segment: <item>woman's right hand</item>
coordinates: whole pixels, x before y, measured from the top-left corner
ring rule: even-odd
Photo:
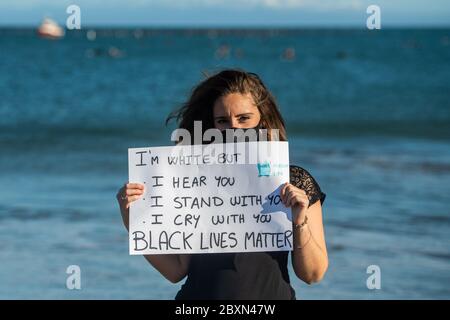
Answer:
[[[127,183],[121,188],[120,188],[116,196],[119,204],[123,222],[127,230],[129,229],[129,207],[132,202],[137,200],[143,195],[144,191],[144,185],[137,183]]]

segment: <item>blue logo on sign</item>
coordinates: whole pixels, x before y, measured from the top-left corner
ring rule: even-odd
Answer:
[[[271,170],[270,163],[266,162],[267,163],[258,163],[257,166],[259,175],[258,175],[259,177],[264,176],[270,176],[271,172]]]

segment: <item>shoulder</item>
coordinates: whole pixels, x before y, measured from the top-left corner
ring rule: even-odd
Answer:
[[[310,184],[316,182],[312,175],[305,169],[299,166],[294,165],[290,165],[290,177],[291,183],[297,186],[298,185]]]
[[[290,183],[295,186],[305,191],[308,196],[311,205],[320,199],[322,205],[324,201],[326,196],[326,195],[321,189],[318,183],[314,177],[305,169],[299,166],[294,165],[290,165]]]

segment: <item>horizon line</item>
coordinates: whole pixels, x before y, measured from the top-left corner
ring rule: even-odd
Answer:
[[[289,25],[275,24],[270,25],[250,24],[229,24],[216,25],[198,24],[142,24],[138,25],[128,24],[87,24],[80,29],[75,29],[71,30],[66,28],[65,24],[56,21],[59,25],[70,31],[79,31],[85,29],[167,29],[192,29],[196,30],[211,29],[225,30],[240,29],[322,29],[351,29],[368,30],[365,24],[364,25],[354,24],[345,24],[328,25],[321,24]],[[387,29],[443,29],[450,28],[450,23],[442,24],[390,24],[382,26],[380,30]],[[4,29],[9,28],[17,29],[18,28],[37,28],[39,24],[0,24],[0,28]]]

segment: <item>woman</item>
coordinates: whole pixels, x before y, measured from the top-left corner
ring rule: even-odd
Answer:
[[[170,281],[175,283],[180,281],[187,276],[187,280],[178,293],[175,299],[295,299],[295,292],[291,286],[287,267],[288,259],[288,251],[260,252],[242,253],[145,255],[148,262]],[[189,130],[193,137],[194,121],[202,121],[203,131],[213,127],[222,130],[232,128],[254,128],[279,129],[279,138],[283,141],[287,140],[284,122],[273,97],[257,75],[240,70],[224,70],[206,79],[194,89],[190,98],[181,109],[168,116],[166,123],[175,117],[179,122],[179,127]],[[325,197],[316,181],[305,169],[297,166],[290,166],[290,182],[283,185],[280,194],[284,205],[291,208],[293,227],[293,249],[291,253],[293,268],[297,277],[309,284],[320,281],[327,270],[328,260],[322,220],[322,205]],[[130,203],[138,199],[144,192],[144,185],[128,182],[119,191],[117,195],[124,223],[128,230],[128,215]]]

